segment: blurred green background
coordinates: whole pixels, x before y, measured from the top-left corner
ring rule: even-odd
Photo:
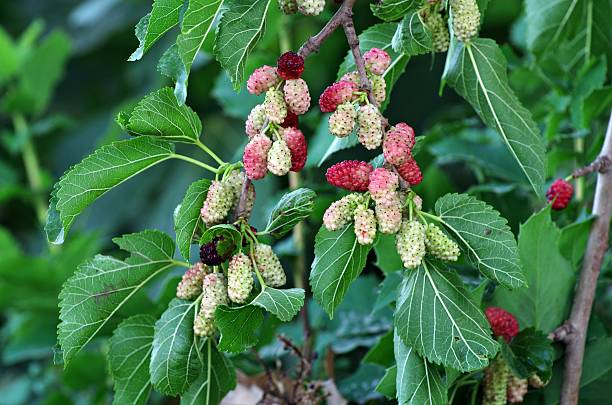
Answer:
[[[150,0],[25,0],[0,2],[0,266],[0,404],[82,404],[111,403],[112,385],[106,371],[104,339],[96,339],[65,371],[53,362],[56,354],[57,295],[62,284],[80,262],[97,253],[114,253],[111,237],[153,227],[173,235],[173,211],[188,187],[202,172],[184,164],[172,163],[153,168],[148,174],[131,180],[109,193],[81,215],[68,242],[59,248],[47,245],[41,223],[52,185],[64,171],[101,145],[126,137],[113,120],[118,111],[171,81],[157,72],[157,61],[176,36],[169,32],[140,62],[126,62],[137,44],[133,29],[137,21],[150,10]],[[391,122],[406,121],[421,135],[427,133],[417,158],[425,174],[425,182],[415,190],[424,198],[426,207],[447,192],[468,190],[494,205],[508,219],[514,231],[544,202],[535,200],[518,168],[494,132],[484,129],[470,107],[448,88],[439,96],[444,55],[414,57],[394,88],[386,115]],[[371,314],[383,262],[367,267],[366,276],[355,284],[333,323],[311,302],[312,326],[319,332],[315,348],[322,350],[333,341],[339,389],[348,399],[382,401],[371,387],[385,370],[363,367],[355,374],[360,357],[390,328],[391,316],[387,311]],[[210,54],[202,53],[196,60],[190,79],[187,102],[203,120],[204,141],[226,160],[239,160],[245,140],[243,122],[251,108],[261,100],[243,91],[235,95],[226,76]],[[511,71],[510,82],[545,131],[550,125],[550,111],[564,102],[562,91],[567,76],[551,89],[541,75],[531,70],[522,48],[521,2],[491,0],[480,35],[504,44]],[[303,184],[319,192],[315,217],[306,225],[307,263],[311,262],[313,240],[324,210],[337,194],[324,184],[324,170],[339,159],[368,159],[375,156],[358,147],[341,151],[318,167],[331,141],[317,108],[312,108],[300,125],[310,141],[308,168],[303,174]],[[263,63],[274,64],[281,43],[287,40],[294,50],[321,27],[333,11],[331,4],[319,18],[291,17],[290,24],[273,9],[267,31],[245,69],[247,74]],[[338,67],[346,55],[345,38],[337,33],[307,62],[305,76],[315,102],[322,90],[336,78]],[[573,139],[589,135],[567,124],[562,116],[550,148],[549,178],[573,165]],[[257,183],[258,199],[252,225],[261,226],[266,212],[287,187],[286,180],[270,177]],[[163,280],[133,304],[158,315],[174,292],[172,277]],[[358,32],[378,22],[369,11],[368,2],[361,1],[354,12]],[[608,284],[604,276],[599,305],[601,318],[610,319]],[[295,251],[290,237],[275,248],[289,264]],[[599,143],[597,136],[587,139],[584,162],[595,156]],[[283,332],[299,341],[302,327],[297,322],[283,327]],[[258,371],[246,355],[235,362],[247,372]],[[280,348],[273,343],[261,348],[264,357],[273,358]],[[363,294],[369,294],[368,307],[363,307]],[[576,209],[572,214],[585,216]]]

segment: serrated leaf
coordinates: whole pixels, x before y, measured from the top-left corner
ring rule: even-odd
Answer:
[[[187,95],[187,72],[179,54],[178,46],[176,44],[172,44],[164,53],[158,62],[157,69],[160,73],[170,78],[175,83],[174,92],[175,97],[179,105],[183,105],[185,103]]]
[[[227,0],[227,9],[221,18],[215,43],[214,52],[217,59],[232,81],[235,91],[241,87],[244,75],[244,70],[247,58],[265,32],[265,21],[271,0]]]
[[[522,273],[517,244],[505,218],[501,217],[499,213],[487,204],[469,195],[468,194],[446,194],[436,201],[435,210],[443,223],[457,238],[473,263],[484,275],[510,289],[517,288],[525,285],[525,278]]]
[[[198,301],[188,301],[174,298],[155,325],[150,367],[151,382],[156,390],[161,393],[173,396],[184,393],[199,375],[202,365],[193,331],[193,325],[196,314],[196,308]]]
[[[328,136],[333,137],[332,141],[321,158],[318,162],[317,166],[321,167],[323,163],[329,159],[333,154],[342,150],[348,149],[355,146],[359,144],[359,141],[355,132],[352,133],[348,136],[341,138],[335,136],[330,133],[328,128],[327,131]],[[327,120],[323,120],[325,126],[328,127]]]
[[[221,336],[218,347],[221,351],[233,353],[240,353],[256,345],[258,340],[256,332],[263,322],[263,316],[261,308],[251,305],[230,308],[226,306],[221,306],[216,309],[215,314],[215,324],[219,329]]]
[[[463,98],[469,102],[480,117],[487,125],[498,132],[525,174],[536,193],[541,194],[544,183],[546,155],[544,143],[537,126],[530,113],[520,102],[508,84],[506,59],[494,40],[477,38],[466,44],[454,40],[448,54],[444,78]]]
[[[136,35],[140,42],[139,46],[130,57],[127,61],[133,61],[141,59],[144,54],[149,50],[154,43],[173,27],[178,24],[180,12],[185,0],[154,0],[151,12],[141,19],[136,27]]]
[[[60,293],[60,323],[58,327],[58,339],[63,352],[64,364],[68,363],[73,356],[99,332],[102,328],[125,303],[148,282],[163,271],[175,265],[173,258],[175,246],[171,238],[162,232],[149,230],[112,239],[118,246],[131,254],[124,262],[109,256],[98,255],[77,267],[76,273],[66,281]]]
[[[175,142],[192,143],[197,142],[202,129],[202,125],[200,120],[196,113],[188,106],[179,104],[171,88],[166,87],[148,95],[139,102],[131,113],[125,128],[130,135],[139,136],[149,136]]]
[[[180,57],[184,65],[187,75],[189,74],[193,62],[202,46],[207,39],[215,34],[214,26],[215,22],[221,14],[223,10],[224,0],[190,0],[188,7],[183,17],[181,29],[181,33],[177,38],[176,43],[178,47]]]
[[[173,145],[169,142],[148,137],[139,137],[132,139],[115,142],[100,148],[65,173],[59,181],[59,188],[56,193],[57,201],[56,208],[59,212],[65,235],[75,219],[84,209],[109,190],[145,170],[172,157],[174,150]]]
[[[448,403],[447,393],[447,389],[438,369],[419,356],[413,348],[406,346],[397,333],[394,333],[393,339],[395,359],[397,367],[396,374],[396,397],[399,404],[424,405],[443,405]]]
[[[454,272],[440,269],[439,264],[426,260],[422,266],[407,273],[399,290],[395,316],[395,324],[398,334],[406,344],[414,348],[429,361],[466,372],[484,368],[488,363],[488,359],[497,353],[499,346],[492,338],[488,323],[482,311],[473,303],[460,278]]]
[[[48,242],[55,244],[62,244],[64,241],[64,229],[57,206],[58,199],[57,196],[57,191],[59,188],[59,183],[56,183],[53,187],[50,197],[49,206],[47,213],[47,219],[44,228]]]
[[[569,310],[570,298],[574,286],[575,274],[570,264],[560,253],[560,243],[561,233],[550,217],[551,208],[549,204],[547,207],[530,217],[528,221],[521,225],[518,241],[519,253],[528,287],[510,292],[503,289],[496,289],[493,296],[494,305],[501,307],[515,315],[523,328],[532,326],[546,333],[550,332],[564,321]]]
[[[385,50],[389,55],[391,59],[391,63],[383,75],[385,79],[387,87],[387,98],[380,108],[383,112],[389,102],[391,93],[394,85],[404,70],[410,58],[407,54],[397,52],[393,50],[392,45],[394,35],[397,30],[398,23],[381,23],[370,27],[364,31],[359,35],[360,49],[362,53],[374,47]],[[356,70],[353,56],[350,50],[339,68],[338,78],[350,71]]]
[[[251,303],[251,305],[255,305],[260,307],[273,314],[283,322],[289,322],[300,310],[304,304],[305,292],[302,288],[282,289],[276,289],[269,287],[265,287],[255,299]]]
[[[315,257],[311,267],[310,282],[314,297],[332,319],[336,307],[340,304],[350,285],[359,275],[365,266],[368,253],[372,249],[371,245],[360,245],[357,241],[353,226],[351,225],[337,231],[328,231],[325,227],[321,227],[315,238]]]
[[[270,215],[266,228],[264,232],[269,234],[276,238],[280,238],[287,233],[301,221],[309,217],[314,205],[314,200],[316,196],[315,192],[307,188],[300,188],[284,195],[274,207]]]
[[[190,260],[190,248],[194,237],[199,226],[202,222],[200,212],[207,194],[210,184],[210,180],[206,179],[201,179],[191,184],[187,190],[174,219],[174,227],[176,235],[176,243],[181,254],[186,260]]]
[[[535,373],[545,381],[550,380],[555,353],[551,340],[543,333],[532,328],[526,328],[514,337],[510,343],[502,343],[501,350],[504,358],[513,371],[515,375],[521,378],[527,378]]]
[[[109,367],[114,383],[114,394],[113,404],[118,405],[126,404],[143,405],[147,402],[151,390],[149,371],[149,366],[154,330],[155,318],[149,315],[135,315],[123,321],[115,330],[109,342]]]
[[[230,360],[216,350],[211,339],[208,339],[204,345],[201,355],[202,359],[202,369],[198,377],[181,398],[181,405],[218,405],[227,393],[236,387],[236,374],[233,366]]]
[[[394,51],[404,53],[412,56],[430,53],[433,51],[432,33],[422,20],[419,12],[416,11],[405,16],[399,24],[392,40],[392,46]]]
[[[419,2],[412,0],[383,0],[370,5],[371,10],[375,16],[385,21],[393,21],[401,18],[410,11],[419,7]]]

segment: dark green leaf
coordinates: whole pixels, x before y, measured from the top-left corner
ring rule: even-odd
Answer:
[[[555,353],[550,339],[543,333],[532,328],[522,330],[517,336],[515,336],[509,344],[502,343],[502,354],[516,376],[523,378],[527,378],[535,373],[546,382],[550,379]]]
[[[398,287],[402,281],[403,275],[401,271],[393,271],[395,272],[388,273],[383,281],[380,285],[379,292],[375,302],[374,307],[372,311],[374,313],[385,308],[387,308],[396,300]]]
[[[258,340],[257,331],[263,322],[263,315],[260,308],[252,305],[245,305],[247,306],[231,308],[224,306],[218,307],[215,312],[215,324],[219,329],[221,336],[218,347],[221,351],[233,353],[240,353],[256,345]]]
[[[375,389],[377,393],[378,392],[382,394],[386,397],[390,399],[396,399],[396,386],[397,366],[395,365],[386,370],[385,374],[379,382]]]
[[[304,304],[305,293],[303,289],[299,288],[285,289],[276,289],[269,287],[265,287],[255,299],[250,303],[264,309],[273,314],[283,322],[288,322],[297,314]]]
[[[336,308],[340,304],[350,285],[359,275],[365,266],[368,253],[372,245],[360,245],[357,241],[352,224],[339,231],[328,231],[325,227],[321,227],[315,238],[315,258],[312,264],[310,279],[310,284],[315,298],[331,318]]]
[[[313,208],[316,195],[315,191],[305,188],[300,188],[284,195],[275,206],[273,209],[264,232],[269,234],[276,238],[280,238],[290,231],[298,223],[304,219],[308,218]]]
[[[391,367],[394,363],[394,354],[393,331],[389,331],[387,334],[382,335],[375,345],[370,348],[370,349],[363,358],[362,363],[376,364],[385,367]]]
[[[394,235],[380,234],[374,244],[374,250],[376,254],[376,266],[386,273],[395,272],[396,270],[400,270],[404,268],[402,260],[397,252]]]
[[[154,0],[151,12],[141,19],[136,27],[136,35],[140,42],[138,49],[130,56],[129,61],[133,61],[141,59],[144,54],[150,49],[150,47],[170,29],[179,23],[179,15],[184,2],[183,0]]]
[[[183,199],[177,210],[174,220],[174,227],[176,235],[176,241],[179,251],[186,260],[190,260],[190,248],[194,237],[199,227],[202,223],[200,213],[210,185],[210,181],[206,179],[201,179],[191,184],[187,190]]]
[[[404,53],[412,56],[430,53],[433,51],[432,33],[422,20],[418,11],[416,11],[405,16],[398,26],[392,41],[393,51]]]
[[[564,257],[570,262],[573,268],[577,268],[585,253],[588,239],[591,227],[594,217],[589,217],[571,224],[561,229],[561,235],[559,241],[559,250]]]
[[[375,16],[385,21],[393,21],[401,18],[410,11],[419,7],[419,2],[412,0],[382,0],[370,5],[372,11]]]
[[[180,57],[178,47],[175,43],[166,50],[158,62],[157,69],[160,73],[172,79],[175,84],[174,93],[176,99],[180,105],[184,104],[187,96],[187,73],[184,65]]]

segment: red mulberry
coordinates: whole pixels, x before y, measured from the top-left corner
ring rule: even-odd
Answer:
[[[508,342],[519,333],[519,323],[513,315],[501,308],[497,307],[488,307],[485,311],[488,320],[494,335],[497,337],[501,336]]]
[[[355,98],[354,92],[355,94],[359,89],[356,83],[345,81],[340,81],[334,83],[326,88],[319,98],[319,105],[322,112],[332,112],[336,110],[337,106],[343,103],[351,101]]]
[[[277,62],[277,69],[279,76],[286,80],[292,80],[300,78],[304,70],[304,61],[303,57],[294,52],[289,51],[280,56]]]
[[[243,155],[243,162],[246,174],[250,179],[255,180],[263,178],[267,172],[267,159],[268,153],[272,145],[272,141],[265,135],[260,134],[255,136],[254,136],[246,146]]]
[[[397,166],[396,169],[400,176],[412,186],[415,186],[421,183],[423,179],[423,176],[419,167],[416,161],[411,158],[401,165]]]
[[[546,193],[547,200],[552,203],[552,208],[555,210],[561,210],[567,207],[573,195],[573,186],[568,182],[563,179],[556,179],[549,188]]]
[[[362,192],[367,190],[370,181],[369,177],[373,170],[372,165],[366,162],[355,160],[349,160],[340,162],[330,167],[326,173],[326,177],[329,184],[351,191],[358,191]]]
[[[302,131],[296,128],[287,128],[282,131],[282,136],[289,148],[291,156],[291,166],[290,170],[294,172],[298,172],[302,170],[307,160],[307,141]]]

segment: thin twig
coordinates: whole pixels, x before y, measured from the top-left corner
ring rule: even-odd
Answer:
[[[604,256],[608,246],[608,239],[612,209],[612,170],[600,170],[598,175],[592,213],[596,216],[591,229],[579,282],[574,299],[570,316],[566,323],[568,332],[563,340],[566,344],[564,374],[563,385],[561,391],[560,405],[576,405],[578,401],[587,329],[591,313],[598,278]],[[612,114],[611,114],[604,142],[599,159],[612,159]]]
[[[590,164],[584,167],[577,169],[573,172],[571,176],[575,179],[586,175],[595,172],[601,173],[605,173],[609,170],[612,160],[609,156],[601,155]]]
[[[365,68],[365,64],[359,45],[359,40],[355,30],[352,18],[349,18],[344,21],[342,25],[350,48],[354,58],[356,67],[360,78],[360,86],[362,90],[367,92],[369,101],[374,105],[379,106],[375,99],[372,92],[372,85]]]

